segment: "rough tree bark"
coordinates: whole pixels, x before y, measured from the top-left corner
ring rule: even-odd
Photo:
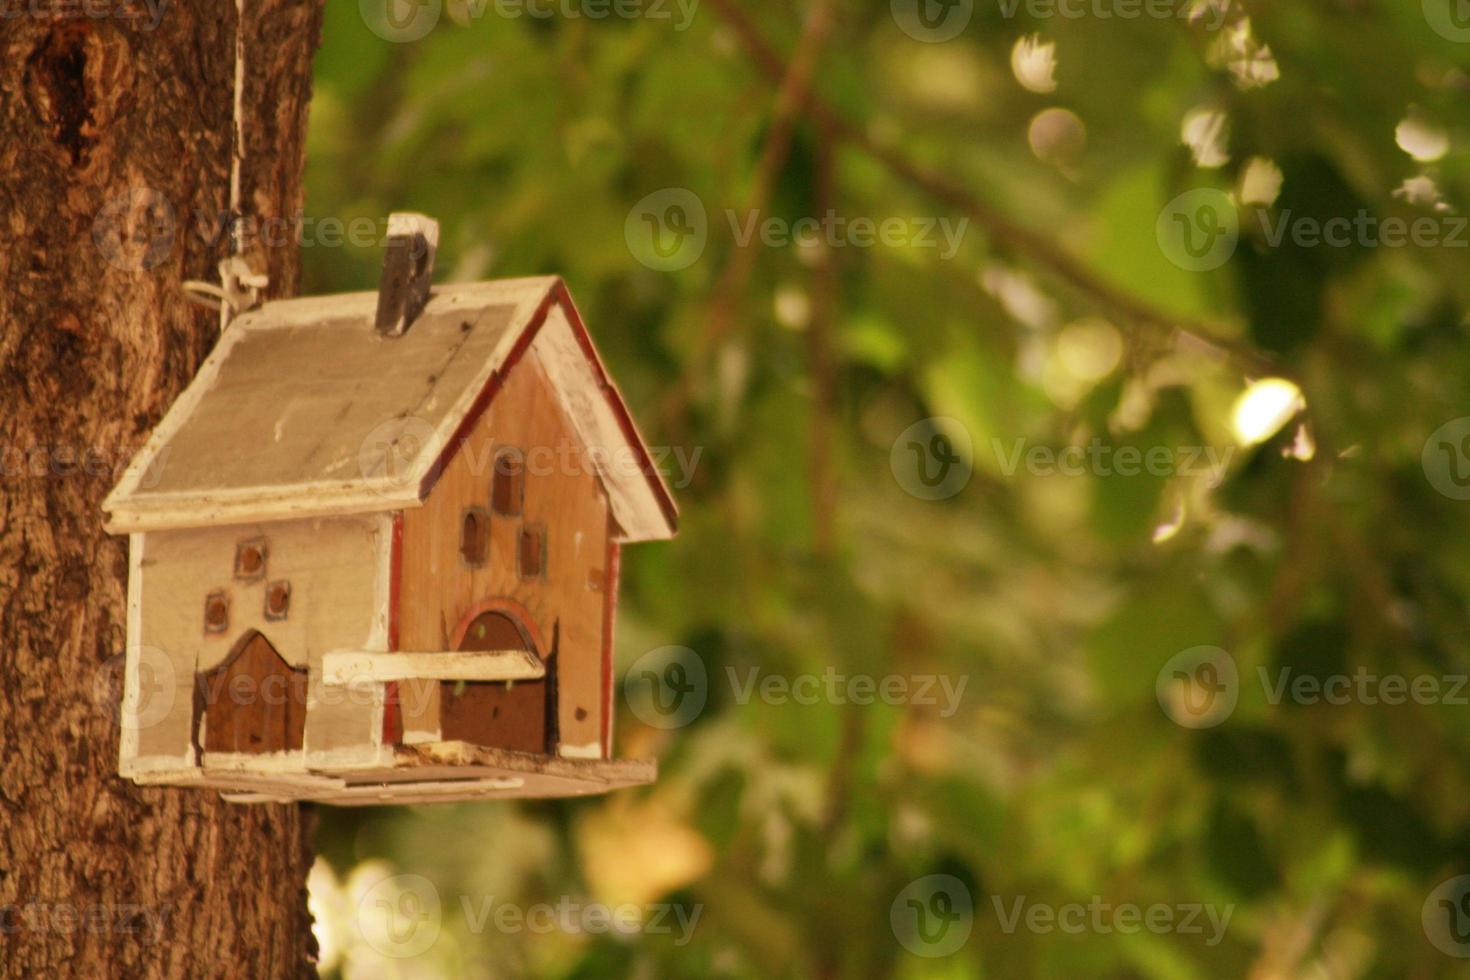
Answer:
[[[103,535],[98,506],[126,461],[189,379],[217,336],[216,315],[186,302],[179,283],[187,278],[212,280],[227,243],[219,228],[229,200],[237,24],[244,23],[243,210],[249,220],[284,220],[300,211],[311,59],[319,39],[323,0],[246,0],[242,19],[230,0],[191,3],[0,0],[0,435],[0,968],[9,975],[268,977],[311,974],[314,949],[304,885],[311,858],[309,820],[298,806],[229,806],[207,791],[138,788],[117,777],[127,541]],[[293,239],[273,248],[258,240],[246,254],[271,277],[270,296],[295,292],[299,270]]]

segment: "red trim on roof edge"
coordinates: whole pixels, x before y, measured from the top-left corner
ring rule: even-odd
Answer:
[[[614,713],[614,635],[620,576],[620,546],[610,531],[614,522],[609,512],[604,590],[604,606],[602,648],[602,679],[603,713],[601,738],[603,758],[612,758],[613,721]]]
[[[400,646],[399,628],[401,593],[403,542],[403,511],[395,511],[392,515],[390,539],[389,573],[388,630],[387,644],[389,652],[396,652]],[[385,682],[383,726],[381,740],[383,744],[394,745],[402,741],[402,725],[399,700],[399,684],[395,681]]]
[[[575,336],[594,369],[603,393],[613,407],[625,439],[637,453],[640,469],[648,483],[671,530],[676,531],[678,526],[678,509],[671,493],[647,453],[644,442],[617,387],[609,378],[589,333],[577,309],[564,280],[558,277],[551,290],[566,311]]]
[[[625,441],[632,446],[643,474],[672,532],[678,528],[678,508],[670,492],[647,453],[644,442],[617,388],[610,380],[564,280],[558,277],[540,302],[503,363],[491,376],[420,483],[419,500],[426,499],[503,385],[504,379],[520,360],[545,322],[553,305],[559,304],[565,312],[572,331],[592,368],[604,397],[613,408]]]

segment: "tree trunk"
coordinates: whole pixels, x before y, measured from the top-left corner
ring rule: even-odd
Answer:
[[[243,22],[242,209],[248,221],[272,222],[279,235],[246,250],[253,268],[270,273],[272,297],[293,293],[299,278],[295,236],[282,230],[300,208],[311,58],[320,37],[321,1],[245,0],[243,19],[232,2],[0,2],[0,492],[0,965],[8,975],[273,977],[311,974],[314,949],[304,885],[311,860],[309,821],[300,807],[225,805],[213,791],[139,788],[117,777],[127,541],[102,533],[100,503],[131,455],[191,377],[217,336],[217,315],[184,300],[183,279],[216,280],[215,265],[227,252],[222,227],[229,203],[237,25]]]

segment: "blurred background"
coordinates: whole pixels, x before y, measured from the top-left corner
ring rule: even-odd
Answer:
[[[660,759],[657,784],[588,800],[322,811],[311,891],[325,975],[349,977],[1253,977],[1446,977],[1470,975],[1470,646],[1466,639],[1470,496],[1470,236],[1463,217],[1470,186],[1470,12],[1461,1],[1017,0],[418,0],[332,2],[316,67],[303,238],[307,294],[375,288],[387,212],[419,209],[442,222],[438,281],[563,275],[683,509],[677,540],[625,549],[618,645],[618,755]],[[404,916],[433,927],[429,942],[404,942]]]

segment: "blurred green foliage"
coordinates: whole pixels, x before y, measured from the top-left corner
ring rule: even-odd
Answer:
[[[1272,245],[1267,232],[1280,218],[1433,217],[1447,233],[1470,193],[1470,47],[1433,31],[1419,3],[1225,3],[1189,17],[1047,16],[1034,4],[979,3],[957,38],[929,44],[902,30],[904,3],[835,3],[829,36],[815,47],[814,93],[863,135],[974,196],[985,212],[961,210],[800,110],[788,121],[725,6],[706,0],[681,31],[672,17],[507,16],[505,6],[451,2],[423,40],[391,44],[366,28],[359,3],[329,4],[310,133],[307,202],[311,218],[381,222],[389,210],[423,210],[442,222],[438,280],[564,275],[650,444],[698,452],[677,541],[627,549],[618,642],[619,669],[666,644],[695,650],[708,674],[708,704],[691,725],[664,732],[619,705],[619,753],[660,757],[659,783],[599,800],[323,812],[315,887],[328,967],[347,976],[727,977],[1450,977],[1466,968],[1431,942],[1420,913],[1436,884],[1470,870],[1470,716],[1463,702],[1394,705],[1274,699],[1266,678],[1354,674],[1450,677],[1467,672],[1468,503],[1436,491],[1420,458],[1427,439],[1470,405],[1470,252],[1461,245]],[[424,874],[443,897],[443,935],[418,959],[385,958],[353,937],[351,906],[368,868]],[[701,911],[691,939],[504,930],[465,914],[486,900],[520,906],[572,902],[671,902]],[[765,216],[970,220],[954,256],[915,242],[834,248],[738,246],[736,230],[753,205]],[[964,678],[957,712],[926,704],[742,703],[737,677],[822,675],[829,667],[845,675]],[[1206,905],[1233,910],[1222,939],[1179,931],[1003,928],[1020,897],[1028,905]],[[889,912],[905,886],[929,874],[951,874],[973,898],[973,934],[950,956],[920,956],[900,942]],[[1173,656],[1198,645],[1224,648],[1238,667],[1238,704],[1222,723],[1197,730],[1171,721],[1155,682]],[[1219,269],[1188,271],[1160,243],[1160,209],[1185,190],[1227,191],[1239,217],[1240,245]],[[692,190],[707,211],[707,247],[689,267],[668,273],[644,266],[627,229],[636,204],[666,187]],[[1213,451],[1222,464],[1151,475],[1007,465],[1012,449],[1084,447]],[[900,433],[938,416],[974,474],[960,493],[934,502],[905,493]],[[1265,372],[1294,379],[1306,410],[1257,444],[1239,444],[1236,399]],[[333,248],[307,237],[307,293],[373,288],[381,259],[377,242]],[[806,7],[756,1],[737,7],[787,61],[800,46]],[[1171,329],[1176,322],[1229,342],[1223,357]],[[1413,114],[1432,145],[1415,159],[1400,124]],[[1017,242],[999,214],[1045,245]]]

